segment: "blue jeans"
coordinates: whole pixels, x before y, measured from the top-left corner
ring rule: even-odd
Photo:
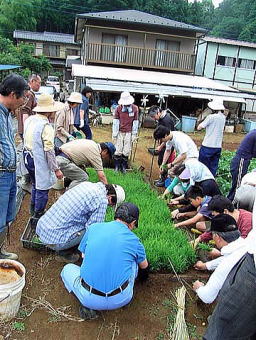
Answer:
[[[16,183],[16,172],[14,172],[0,171],[0,232],[3,232],[6,227],[7,223],[11,222],[15,218],[16,210],[16,192],[17,188]]]
[[[80,124],[75,124],[74,126],[79,130],[80,130],[85,134],[86,138],[86,139],[90,139],[91,141],[92,137],[92,132],[90,128],[89,124],[84,124],[84,127],[80,128],[79,125]]]
[[[28,151],[24,151],[24,156],[25,166],[29,173],[31,179],[32,185],[31,199],[31,203],[34,207],[34,211],[36,212],[40,212],[44,211],[48,201],[48,194],[49,190],[44,190],[36,189],[35,169],[34,160]]]
[[[97,295],[92,293],[83,287],[81,283],[80,270],[80,266],[73,264],[69,264],[65,265],[61,273],[61,277],[67,290],[74,293],[74,294],[79,300],[82,305],[88,308],[95,310],[111,310],[120,308],[128,304],[131,300],[133,296],[133,292],[134,282],[137,275],[138,269],[138,265],[134,262],[132,266],[132,273],[129,282],[128,286],[121,292],[113,296],[107,297]]]
[[[76,234],[78,235],[70,240],[69,239],[66,243],[56,244],[47,244],[48,248],[52,249],[58,252],[59,251],[66,250],[74,247],[80,244],[81,241],[86,231],[86,229],[85,229],[81,231]]]
[[[219,160],[221,155],[221,148],[215,148],[207,147],[202,145],[200,148],[199,155],[199,161],[206,165],[213,175],[215,177],[217,172]]]

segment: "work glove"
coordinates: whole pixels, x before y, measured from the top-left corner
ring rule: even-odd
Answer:
[[[80,123],[79,128],[83,128],[84,126],[84,120],[81,120]]]
[[[132,135],[131,139],[132,137],[132,143],[136,142],[137,140],[137,135]]]

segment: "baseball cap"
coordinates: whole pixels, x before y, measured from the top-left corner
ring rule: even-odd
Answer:
[[[104,144],[106,145],[110,154],[111,158],[112,158],[116,150],[116,149],[113,143],[109,142],[105,142]]]
[[[234,231],[238,230],[237,224],[234,218],[231,216],[227,214],[220,214],[216,216],[211,220],[211,232],[227,232]]]
[[[128,202],[124,202],[126,203],[123,203],[117,208],[116,213],[118,216],[118,210],[121,209],[127,209],[127,214],[130,218],[131,216],[133,220],[136,220],[135,226],[136,228],[138,227],[139,213],[139,209],[135,204]]]

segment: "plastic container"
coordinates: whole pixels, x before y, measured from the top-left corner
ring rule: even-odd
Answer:
[[[185,132],[192,132],[195,130],[196,120],[197,122],[197,117],[183,116],[182,117],[182,131]]]
[[[249,132],[254,129],[256,129],[256,122],[252,121],[248,119],[243,119],[244,125],[244,132]]]
[[[25,275],[26,271],[23,265],[17,261],[11,260],[0,260],[0,265],[4,263],[13,267],[17,269],[15,270],[19,273],[20,277],[18,280],[5,284],[0,284],[0,320],[9,320],[15,317],[19,310],[22,291],[25,285]]]

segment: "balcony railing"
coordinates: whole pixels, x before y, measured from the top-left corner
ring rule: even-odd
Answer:
[[[88,43],[87,45],[86,62],[111,64],[118,65],[140,67],[161,69],[185,72],[194,72],[195,58],[195,54],[192,54],[175,51],[145,48],[122,45],[95,43]]]

